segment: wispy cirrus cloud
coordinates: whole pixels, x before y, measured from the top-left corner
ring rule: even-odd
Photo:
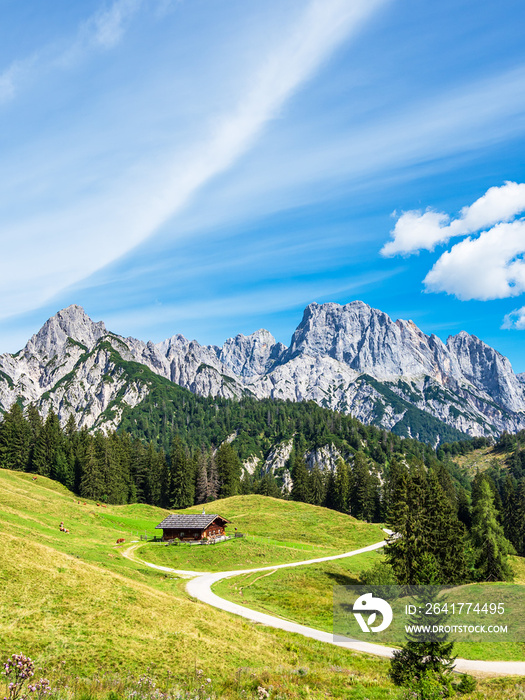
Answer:
[[[109,7],[99,10],[80,24],[74,34],[58,42],[41,46],[31,54],[17,59],[0,71],[0,104],[10,102],[23,89],[44,74],[58,70],[63,70],[70,67],[93,52],[113,49],[119,44],[132,20],[143,4],[144,0],[115,0]]]
[[[229,110],[209,115],[206,126],[193,142],[161,154],[145,155],[124,172],[118,172],[108,160],[108,177],[102,178],[94,171],[86,193],[73,203],[39,216],[37,220],[27,219],[12,225],[8,255],[0,260],[1,291],[5,300],[4,317],[27,309],[37,296],[41,304],[59,291],[114,260],[148,237],[164,222],[182,209],[203,186],[228,169],[251,148],[269,121],[276,118],[286,102],[322,65],[342,42],[358,32],[362,25],[387,0],[312,0],[281,40],[260,57],[257,70],[244,81],[252,87],[235,99]],[[122,0],[112,6],[113,12],[91,20],[86,31],[90,41],[110,47],[120,37],[125,23],[140,6],[139,1]],[[22,249],[18,243],[21,239],[27,242]],[[12,264],[18,257],[20,264]]]

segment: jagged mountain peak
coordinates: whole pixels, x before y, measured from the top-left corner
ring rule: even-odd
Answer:
[[[295,401],[310,400],[407,435],[442,435],[447,426],[472,436],[525,428],[525,376],[516,376],[507,358],[465,330],[448,338],[446,345],[438,336],[424,334],[412,320],[393,320],[389,315],[358,300],[346,304],[313,302],[307,306],[288,349],[263,328],[248,335],[239,334],[226,340],[223,346],[203,345],[177,334],[158,344],[119,336],[106,331],[104,323],[92,321],[81,306],[71,305],[50,318],[20,353],[0,355],[0,412],[8,409],[17,400],[38,402],[46,411],[51,405],[66,419],[68,412],[81,412],[86,425],[98,425],[100,411],[125,395],[125,403],[134,407],[149,389],[124,385],[127,380],[117,372],[111,381],[106,381],[114,356],[102,341],[108,341],[123,359],[139,362],[157,374],[199,395],[238,398],[248,394],[257,398],[273,397]]]
[[[102,321],[94,323],[81,306],[74,304],[59,311],[47,321],[42,327],[28,342],[25,348],[25,354],[33,354],[42,357],[46,356],[51,357],[62,351],[70,339],[91,349],[100,338],[107,333],[105,325]]]
[[[251,377],[264,374],[269,370],[282,354],[285,346],[277,342],[272,334],[265,329],[260,329],[247,336],[240,334],[226,340],[218,356],[223,365],[237,375],[243,377]]]

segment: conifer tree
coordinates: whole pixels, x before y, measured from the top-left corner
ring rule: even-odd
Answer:
[[[280,498],[281,494],[280,490],[273,476],[270,472],[266,472],[261,479],[258,487],[257,492],[261,495],[276,498]]]
[[[50,410],[36,441],[33,453],[33,470],[44,476],[57,477],[56,471],[57,453],[62,441],[62,432],[58,418],[54,411]]]
[[[392,569],[399,584],[419,584],[418,571],[421,567],[424,556],[428,553],[429,541],[428,521],[426,517],[426,487],[423,470],[418,468],[409,476],[407,472],[399,474],[390,506],[389,519],[392,530],[396,533],[385,549],[386,558]]]
[[[516,480],[511,474],[507,473],[503,485],[502,501],[503,507],[502,512],[504,533],[506,538],[513,544],[518,552],[520,547],[516,544],[519,538],[519,531],[521,526],[518,493],[518,488]]]
[[[468,575],[465,553],[466,545],[466,533],[464,527],[458,520],[457,512],[450,499],[450,494],[444,491],[442,485],[443,481],[433,468],[427,475],[427,489],[426,512],[427,518],[426,531],[428,535],[428,552],[433,556],[439,571],[439,584],[458,584],[464,582]]]
[[[174,437],[170,458],[171,492],[171,507],[178,509],[186,508],[193,505],[195,492],[193,469],[180,438]]]
[[[350,507],[350,477],[348,465],[344,462],[342,458],[339,458],[336,465],[336,470],[334,478],[334,494],[332,498],[335,509],[343,513],[349,513]]]
[[[475,552],[475,567],[477,579],[481,581],[491,581],[512,580],[513,574],[507,556],[515,552],[513,546],[505,537],[502,526],[498,522],[492,490],[487,480],[481,480],[477,501],[473,510],[472,540]]]
[[[448,697],[450,686],[450,675],[454,667],[455,657],[453,653],[454,643],[449,641],[446,629],[447,614],[442,611],[432,616],[432,624],[440,631],[422,633],[418,631],[407,632],[407,638],[401,649],[394,651],[390,664],[390,675],[395,685],[406,685],[430,672],[440,681],[441,693],[431,697]],[[421,569],[427,573],[421,577],[430,582],[413,597],[416,610],[413,620],[413,630],[428,629],[428,617],[425,613],[428,605],[432,606],[441,601],[439,597],[439,587],[432,585],[432,577],[436,574],[435,563],[432,556],[427,554],[420,559]]]
[[[310,502],[309,476],[305,460],[300,451],[295,452],[291,472],[292,481],[291,498],[292,500],[306,503]]]
[[[335,473],[333,470],[329,470],[326,479],[325,497],[324,506],[330,509],[336,510],[335,481]]]
[[[516,518],[517,524],[514,545],[518,555],[524,557],[525,555],[525,478],[523,478],[519,484],[516,493]]]
[[[325,499],[325,484],[323,475],[317,463],[316,462],[311,472],[309,480],[310,502],[314,505],[322,505]]]
[[[95,500],[101,499],[105,492],[106,488],[103,469],[96,457],[94,443],[93,439],[89,437],[84,443],[84,448],[83,453],[80,457],[81,468],[80,495],[84,498]]]
[[[207,475],[207,502],[213,501],[217,499],[219,494],[219,478],[217,469],[216,458],[212,449],[208,454]]]
[[[219,480],[220,488],[219,495],[222,499],[237,495],[240,489],[241,467],[240,461],[234,447],[229,443],[223,443],[218,450],[216,456],[217,471]]]
[[[29,460],[31,440],[31,430],[28,421],[24,418],[22,410],[19,404],[15,402],[4,416],[0,426],[0,467],[5,469],[22,470],[27,469]]]
[[[366,456],[362,451],[358,451],[354,457],[352,472],[350,500],[350,510],[353,516],[359,519],[369,521],[373,521],[375,517],[378,500],[378,484],[376,479],[371,475],[368,460]]]
[[[457,487],[457,506],[458,518],[464,525],[469,531],[472,524],[472,519],[470,502],[469,497],[466,490],[461,487]]]
[[[195,504],[201,504],[207,502],[208,490],[208,481],[207,466],[208,456],[203,446],[197,455],[196,475],[195,492]]]

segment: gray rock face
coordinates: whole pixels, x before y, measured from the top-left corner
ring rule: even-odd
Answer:
[[[272,335],[265,329],[261,329],[248,336],[240,334],[233,338],[226,340],[218,355],[220,360],[234,375],[245,378],[262,375],[269,371],[278,360],[286,348],[282,343],[277,343]]]
[[[260,398],[272,397],[295,401],[312,400],[323,406],[351,414],[362,421],[393,430],[404,424],[405,433],[417,438],[422,415],[470,435],[495,435],[504,430],[515,431],[525,427],[525,377],[514,374],[509,361],[494,349],[464,331],[448,339],[446,344],[434,335],[426,336],[412,321],[392,320],[385,314],[357,300],[344,306],[333,303],[309,304],[288,348],[277,342],[269,332],[262,329],[248,336],[239,335],[226,341],[222,347],[203,346],[178,334],[158,344],[117,336],[107,331],[103,323],[92,322],[80,306],[71,306],[52,317],[19,353],[0,355],[0,409],[7,410],[17,398],[38,403],[45,412],[52,407],[63,421],[73,412],[82,426],[109,428],[118,426],[118,411],[107,412],[117,394],[132,407],[147,395],[147,385],[130,382],[112,366],[112,349],[125,359],[141,363],[157,374],[197,394],[234,398],[248,394]]]

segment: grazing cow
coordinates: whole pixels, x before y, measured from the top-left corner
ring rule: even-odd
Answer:
[[[124,538],[120,538],[118,539],[117,539],[116,543],[119,544],[126,542]]]

